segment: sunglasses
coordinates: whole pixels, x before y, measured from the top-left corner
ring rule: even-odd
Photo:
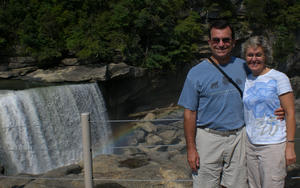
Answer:
[[[230,43],[232,39],[230,38],[212,38],[212,40],[211,41],[216,44],[217,44],[221,41],[224,43]]]

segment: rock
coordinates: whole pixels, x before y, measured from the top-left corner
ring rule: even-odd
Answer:
[[[4,63],[6,64],[0,64],[0,72],[3,72],[8,71],[8,64]],[[1,61],[1,63],[2,63],[2,62]]]
[[[183,170],[178,170],[180,171],[176,174],[175,175],[172,169],[168,169],[168,167],[161,167],[160,169],[160,173],[161,173],[164,179],[167,188],[181,188],[192,187],[192,182],[176,182],[172,180],[180,179],[182,180],[186,179],[190,179],[191,178],[187,176]]]
[[[151,134],[147,136],[146,139],[146,143],[150,145],[159,145],[163,144],[163,139],[159,136],[152,134]]]
[[[300,124],[300,99],[296,99],[298,100],[295,100],[295,110],[296,116],[295,117],[298,128],[299,128]]]
[[[155,132],[157,131],[157,127],[153,124],[150,122],[146,122],[142,123],[138,123],[138,126],[137,124],[136,128],[140,128],[146,132],[147,134],[150,133]]]
[[[117,77],[121,77],[125,75],[129,74],[130,70],[130,66],[128,66],[128,65],[124,63],[120,63],[116,64],[114,63],[110,63],[108,66],[108,73],[110,78],[112,79]]]
[[[296,76],[290,79],[294,94],[296,98],[299,96],[300,96],[300,77],[298,76]]]
[[[152,186],[154,187],[162,183],[158,181],[150,181],[153,180],[162,179],[163,177],[160,172],[160,164],[154,161],[150,160],[145,156],[129,157],[124,156],[108,155],[102,155],[94,159],[94,179],[109,179],[107,183],[116,183],[125,187],[131,188],[132,187],[148,187]],[[136,180],[147,180],[145,181],[117,181],[123,179]],[[125,163],[133,163],[128,166],[121,164]],[[176,174],[173,167],[173,172],[175,177],[177,173]],[[129,168],[132,164],[135,168]],[[97,182],[102,184],[104,182]],[[117,179],[114,181],[111,179]]]
[[[186,175],[186,179],[190,179],[192,176],[192,172],[190,168],[188,163],[187,158],[186,152],[182,154],[178,154],[171,157],[170,158],[169,160],[177,165],[178,168],[181,169],[182,172]]]
[[[144,75],[146,69],[130,66],[124,63],[110,63],[108,66],[108,77],[111,79],[129,77],[140,77]]]
[[[44,174],[42,177],[48,177],[67,176],[71,174],[81,174],[83,170],[83,167],[81,165],[77,164],[73,164],[68,166],[58,168],[54,170],[52,170]]]
[[[12,57],[8,59],[9,64],[8,67],[9,69],[13,69],[22,68],[30,66],[36,66],[33,64],[36,64],[36,60],[32,57]]]
[[[96,188],[127,188],[117,183],[104,183],[102,184],[98,184],[95,186],[93,187]]]
[[[51,70],[45,70],[39,69],[31,73],[26,75],[26,78],[32,80],[40,80],[46,82],[73,82],[94,81],[102,81],[106,80],[106,66],[100,67],[77,66],[69,66],[67,67],[61,67],[57,69]]]
[[[156,116],[155,115],[154,113],[147,113],[145,117],[142,119],[147,121],[151,120],[154,120]]]
[[[299,75],[300,65],[300,54],[299,49],[294,51],[296,52],[295,53],[289,54],[287,57],[286,61],[279,64],[278,63],[278,67],[276,67],[276,69],[285,73],[290,76],[295,76]]]
[[[38,69],[37,63],[35,59],[31,57],[11,57],[1,63],[0,72],[0,77],[5,79],[10,78],[16,78],[24,80],[28,80],[48,82],[83,82],[106,81],[112,79],[120,78],[133,77],[141,77],[145,75],[146,69],[130,66],[124,63],[112,63],[108,65],[103,65],[98,63],[97,66],[87,63],[84,65],[76,58],[66,58],[60,61],[59,66],[55,66],[51,68],[46,69]]]
[[[296,188],[300,187],[300,183],[299,179],[295,179],[292,177],[300,177],[300,165],[298,164],[295,164],[288,166],[287,171],[287,173],[288,171],[287,176],[285,180],[285,187],[288,188]]]
[[[38,69],[36,68],[38,67],[25,67],[23,68],[18,68],[7,71],[3,71],[1,72],[0,70],[0,78],[5,78],[3,79],[11,78],[15,78],[26,75],[27,73],[32,72]]]
[[[138,143],[142,143],[146,141],[145,140],[146,132],[140,129],[139,129],[135,131],[134,130],[134,135],[132,139],[130,139],[129,143],[128,141],[129,145],[138,145]]]
[[[131,67],[130,74],[131,76],[136,78],[141,77],[145,75],[147,69],[138,67]]]
[[[142,158],[138,157],[140,158],[129,158],[125,160],[119,162],[119,167],[126,167],[132,169],[141,167],[149,164],[149,159]]]
[[[0,78],[5,79],[11,78],[15,76],[14,75],[12,72],[4,71],[0,71]]]
[[[175,138],[176,130],[167,130],[165,131],[164,131],[159,134],[162,139],[164,144],[171,144],[176,137]]]
[[[38,69],[37,67],[25,67],[23,68],[19,68],[13,69],[10,71],[14,77],[24,76],[25,75]]]
[[[109,154],[96,156],[93,160],[93,166],[94,188],[107,188],[111,187],[115,188],[150,187],[183,188],[192,188],[191,171],[187,161],[185,144],[183,132],[182,121],[178,121],[164,126],[160,126],[157,132],[149,133],[149,138],[152,137],[156,140],[160,137],[165,139],[170,135],[180,141],[176,146],[162,146],[148,147],[149,143],[139,143],[139,147],[134,149],[134,152],[127,152],[121,155]],[[84,188],[84,173],[83,164],[82,160],[79,164],[75,164],[59,168],[40,175],[19,175],[17,179],[9,178],[0,178],[0,188],[24,187],[25,188]],[[290,188],[299,187],[299,181],[292,178],[300,175],[300,168],[298,164],[288,166],[288,175],[286,178],[286,188]],[[134,135],[142,136],[140,127]],[[149,114],[147,118],[153,118],[153,115]],[[176,111],[183,111],[177,108]],[[178,114],[176,113],[169,114]]]
[[[19,175],[18,178],[14,179],[15,178],[6,178],[8,179],[2,178],[0,180],[0,188],[4,188],[23,187],[28,184],[33,180],[34,180],[35,177],[33,177],[29,175]]]
[[[112,63],[108,65],[101,66],[85,65],[79,65],[79,62],[77,58],[67,58],[63,59],[61,64],[62,66],[54,67],[50,69],[39,69],[34,66],[29,66],[31,61],[31,59],[24,59],[12,58],[11,63],[9,63],[9,70],[0,72],[0,78],[6,78],[17,77],[24,80],[28,80],[58,83],[59,82],[85,82],[106,81],[117,78],[134,77],[142,77],[145,73],[145,69],[129,66],[123,63],[116,64]],[[17,66],[17,64],[19,61],[25,62]]]
[[[78,58],[66,58],[61,61],[61,62],[63,65],[70,66],[78,65],[79,63]]]
[[[45,187],[50,188],[59,188],[57,187],[66,188],[83,188],[84,186],[84,182],[82,181],[76,181],[76,179],[81,178],[83,178],[83,167],[77,164],[73,164],[71,165],[52,170],[46,173],[39,177],[35,180],[33,180],[24,187],[27,188],[38,188],[43,187],[40,185],[48,185]],[[65,180],[68,179],[70,180]]]
[[[154,119],[155,119],[156,116],[152,113],[147,113],[145,117],[142,119],[140,120],[144,121],[143,120],[146,122],[141,122],[137,123],[137,126],[136,124],[135,129],[140,129],[146,132],[146,135],[150,133],[156,132],[157,130],[157,125],[156,127],[153,123],[149,122]]]

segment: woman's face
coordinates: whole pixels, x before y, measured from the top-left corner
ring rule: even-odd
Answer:
[[[261,74],[265,68],[266,67],[265,62],[265,55],[263,50],[262,47],[258,46],[259,47],[248,47],[248,49],[246,51],[246,61],[249,68],[252,72],[254,76],[257,76]]]

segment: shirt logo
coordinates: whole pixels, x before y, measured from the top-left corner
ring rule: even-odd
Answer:
[[[218,84],[218,82],[215,82],[211,84],[211,89],[215,89],[219,87]]]
[[[267,135],[273,136],[278,131],[279,127],[278,121],[274,114],[275,109],[279,107],[280,103],[277,94],[277,80],[271,80],[267,82],[257,82],[251,87],[246,91],[246,95],[244,99],[244,104],[247,110],[249,110],[253,115],[255,119],[255,127],[253,127],[254,131],[259,134],[253,134],[254,137],[258,136]]]

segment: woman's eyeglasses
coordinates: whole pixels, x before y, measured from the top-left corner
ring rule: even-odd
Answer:
[[[252,57],[260,58],[264,56],[262,53],[255,53],[257,54],[251,53],[247,53],[246,56],[248,58],[254,58]]]

